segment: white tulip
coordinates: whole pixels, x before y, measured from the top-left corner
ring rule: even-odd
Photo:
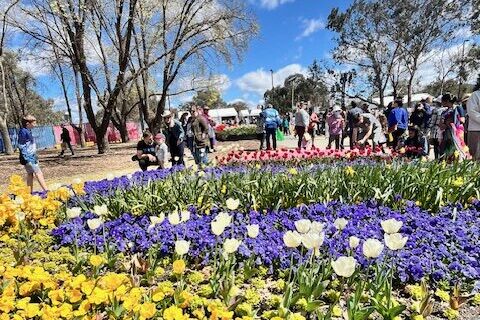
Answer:
[[[104,216],[108,215],[109,211],[107,206],[108,205],[104,204],[100,206],[96,205],[94,206],[93,211],[97,216]]]
[[[360,239],[354,236],[351,236],[349,239],[349,245],[351,249],[354,249],[358,247],[360,242]]]
[[[296,231],[288,231],[283,235],[283,239],[284,243],[287,247],[294,248],[298,247],[302,242],[302,238],[300,234]]]
[[[233,238],[231,239],[226,239],[223,245],[223,248],[226,253],[229,254],[233,253],[237,251],[241,243],[242,242],[238,240]]]
[[[319,233],[309,232],[309,233],[301,235],[302,243],[305,247],[307,249],[317,249],[323,244],[324,240],[324,233]]]
[[[190,242],[188,241],[183,240],[179,240],[175,242],[175,252],[180,256],[182,256],[188,253],[190,245]]]
[[[154,227],[158,224],[160,224],[164,221],[165,217],[164,213],[163,213],[159,216],[149,216],[150,222],[149,230],[150,229]]]
[[[348,222],[349,221],[344,218],[337,218],[334,222],[335,227],[340,231],[344,229],[348,223]]]
[[[24,202],[24,201],[23,197],[19,196],[18,196],[16,197],[15,198],[14,203],[19,206],[21,206]]]
[[[310,231],[318,233],[320,233],[322,232],[324,228],[324,224],[316,221],[313,221],[311,225]]]
[[[383,222],[382,220],[381,225],[385,233],[390,234],[398,233],[403,224],[403,222],[395,219],[389,219],[384,221]]]
[[[235,210],[239,207],[240,201],[241,200],[230,198],[226,200],[226,205],[229,210]]]
[[[295,226],[297,231],[302,234],[305,234],[309,232],[311,228],[312,224],[310,220],[306,219],[300,219],[302,220],[295,221]]]
[[[67,208],[66,211],[66,215],[69,219],[73,219],[79,217],[82,211],[83,210],[79,207],[75,207],[71,208]]]
[[[221,223],[222,222],[216,221],[215,220],[211,222],[211,227],[212,233],[216,235],[216,236],[220,236],[224,231],[226,227],[225,224]]]
[[[19,212],[15,214],[15,216],[18,222],[19,221],[24,221],[26,216],[27,215],[23,212]]]
[[[230,225],[232,220],[232,217],[225,212],[221,212],[215,217],[215,221],[216,221],[224,225],[224,227],[226,227]]]
[[[403,249],[406,244],[407,240],[408,242],[408,237],[403,237],[401,233],[387,234],[388,233],[384,234],[384,238],[386,246],[391,250],[395,251],[398,250]]]
[[[379,240],[375,239],[367,239],[363,244],[362,250],[365,257],[370,258],[377,258],[382,252],[384,248],[384,246]]]
[[[87,224],[90,230],[95,230],[99,228],[103,223],[103,220],[100,218],[94,218],[96,219],[91,219],[87,220]]]
[[[181,221],[182,223],[187,221],[189,220],[191,215],[189,211],[182,211],[181,214]]]
[[[335,273],[339,276],[347,278],[351,277],[355,271],[356,265],[356,259],[352,257],[347,257],[344,256],[340,257],[336,260],[331,262],[332,267]]]
[[[250,238],[256,238],[259,234],[259,226],[256,224],[252,225],[247,226],[247,233]]]
[[[168,221],[173,225],[177,225],[181,223],[181,218],[178,212],[175,211],[175,212],[170,213],[168,216]]]

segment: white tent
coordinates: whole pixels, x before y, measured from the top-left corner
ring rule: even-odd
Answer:
[[[247,110],[240,110],[239,115],[241,118],[245,118],[250,116],[249,113],[249,111]]]
[[[417,93],[412,95],[412,102],[418,102],[424,99],[431,98],[433,101],[434,97],[433,96],[427,93]],[[384,104],[387,105],[391,102],[393,102],[394,98],[393,96],[388,96],[384,97]],[[380,103],[380,99],[378,98],[373,98],[372,101],[376,103]],[[407,98],[405,95],[404,99],[404,103],[407,103]]]
[[[250,116],[253,117],[258,117],[260,114],[262,110],[260,109],[254,109],[250,110]]]
[[[219,123],[226,119],[233,119],[238,120],[238,115],[237,111],[233,108],[226,108],[222,109],[210,109],[209,112],[209,116],[215,121]]]

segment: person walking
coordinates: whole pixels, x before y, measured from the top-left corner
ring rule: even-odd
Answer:
[[[262,106],[259,108],[262,110],[259,115],[256,121],[256,128],[257,138],[258,138],[260,142],[260,146],[259,150],[263,150],[265,146],[265,139],[266,135],[265,128],[265,120],[264,107]]]
[[[348,111],[347,116],[347,126],[345,131],[349,132],[348,133],[350,150],[351,149],[353,149],[357,142],[354,138],[353,133],[354,135],[355,123],[356,119],[358,115],[363,113],[363,110],[359,107],[355,101],[351,101],[351,109]],[[343,142],[344,138],[342,138],[342,141],[341,146],[343,150],[344,143]]]
[[[446,108],[442,106],[440,102],[436,101],[432,110],[432,114],[429,120],[428,129],[429,127],[429,144],[433,146],[434,154],[435,159],[438,160],[440,157],[440,144],[442,140],[443,131],[440,127],[442,120],[442,114],[445,112]]]
[[[468,146],[473,159],[476,160],[480,160],[480,88],[473,92],[473,93],[468,100],[467,104],[468,124]]]
[[[203,110],[203,114],[209,125],[209,129],[208,136],[209,134],[210,147],[208,151],[209,152],[215,152],[216,139],[215,128],[216,124],[214,120],[210,117],[209,112],[210,108],[208,106],[204,106],[202,112]]]
[[[397,97],[393,104],[393,108],[388,116],[388,128],[389,126],[388,132],[392,134],[393,141],[392,142],[392,147],[396,150],[400,144],[403,144],[403,136],[407,129],[408,125],[408,114],[407,110],[403,106],[403,97]]]
[[[70,134],[68,130],[65,125],[66,124],[62,124],[61,127],[62,128],[62,132],[60,136],[61,142],[61,146],[62,150],[60,154],[60,156],[63,156],[65,151],[67,148],[68,147],[73,157],[74,153],[71,143],[71,139]]]
[[[316,133],[315,131],[319,123],[319,119],[317,114],[314,111],[313,107],[312,106],[309,110],[309,116],[310,114],[308,129],[307,131],[311,137],[312,147],[313,148],[315,148],[314,139]]]
[[[298,149],[302,148],[302,145],[303,137],[309,125],[309,121],[310,117],[308,113],[305,109],[306,105],[306,103],[300,103],[298,104],[297,105],[297,110],[295,116],[295,133],[298,137]]]
[[[190,110],[191,116],[191,127],[193,135],[193,153],[195,162],[197,165],[206,164],[208,160],[209,125],[205,117],[203,117],[200,113],[199,107],[192,106]]]
[[[32,134],[32,128],[36,126],[36,119],[33,115],[28,115],[22,118],[22,127],[19,131],[18,136],[18,147],[20,152],[19,159],[20,162],[24,167],[27,173],[26,180],[27,180],[27,184],[30,188],[30,192],[33,193],[33,181],[35,176],[42,190],[46,191],[47,187],[45,182],[43,173],[40,168],[38,160],[36,145],[34,138]]]
[[[181,123],[173,118],[173,114],[167,109],[162,115],[163,118],[166,125],[165,135],[166,137],[166,142],[169,148],[170,153],[172,158],[172,166],[179,165],[185,165],[184,158],[185,134]]]
[[[345,126],[345,120],[342,113],[342,109],[338,106],[334,106],[331,112],[327,113],[327,120],[329,132],[329,138],[328,142],[327,149],[331,149],[332,142],[335,142],[335,149],[340,149],[340,142],[344,126]]]
[[[271,141],[273,144],[273,149],[276,150],[277,146],[276,136],[276,132],[281,123],[281,120],[278,112],[270,103],[263,112],[265,117],[265,122],[266,142],[267,150],[271,150],[271,145],[272,147]]]

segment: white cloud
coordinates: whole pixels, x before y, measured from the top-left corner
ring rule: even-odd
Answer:
[[[269,10],[270,10],[274,9],[283,4],[295,1],[296,0],[260,0],[260,6]]]
[[[295,39],[299,40],[309,36],[317,31],[325,28],[325,24],[322,19],[318,18],[320,19],[302,19],[303,30],[301,34]]]
[[[272,88],[272,80],[270,71],[269,71],[262,68],[255,71],[250,72],[237,79],[235,83],[243,92],[250,93],[254,93],[261,96],[268,90]],[[274,72],[273,76],[273,80],[274,86],[283,85],[285,79],[290,75],[298,73],[302,74],[307,75],[308,71],[307,69],[299,64],[290,64]]]

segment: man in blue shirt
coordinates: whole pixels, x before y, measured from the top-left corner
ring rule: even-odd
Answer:
[[[270,137],[272,138],[273,144],[273,148],[275,151],[277,147],[276,136],[276,131],[281,123],[281,119],[277,110],[273,108],[273,107],[270,103],[264,111],[263,110],[266,138],[267,150],[271,150],[271,146]]]
[[[408,127],[408,114],[407,110],[403,106],[403,97],[397,97],[394,102],[393,108],[389,114],[388,119],[388,132],[392,134],[393,140],[392,145],[393,149],[397,149],[403,140],[403,136],[406,131]]]
[[[33,179],[35,175],[42,189],[46,192],[47,188],[43,174],[39,166],[38,162],[38,158],[36,152],[36,145],[31,129],[36,125],[36,121],[35,117],[31,115],[26,115],[22,120],[22,127],[19,131],[18,138],[18,146],[20,153],[20,163],[24,166],[27,173],[27,184],[30,188],[30,192],[33,193]]]

